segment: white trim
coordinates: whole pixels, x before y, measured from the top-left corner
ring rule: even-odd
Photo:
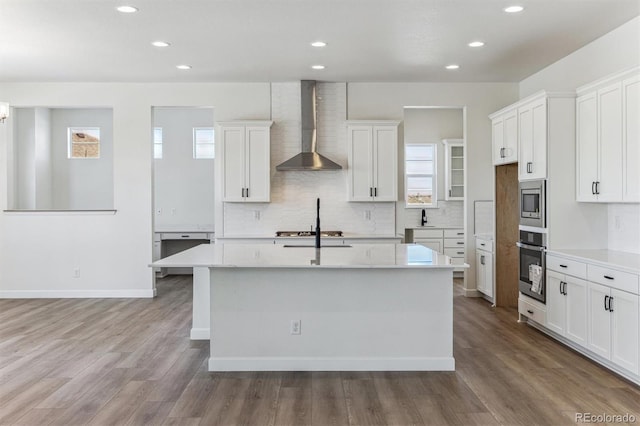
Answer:
[[[605,85],[619,81],[621,81],[640,72],[640,66],[635,66],[606,76],[599,79],[579,87],[575,90],[578,96],[597,89]]]
[[[191,328],[190,335],[190,339],[193,340],[210,340],[210,329],[208,328]]]
[[[290,358],[286,357],[260,358],[250,357],[210,357],[208,361],[208,371],[215,371],[455,371],[455,359],[451,357],[429,358],[418,357],[382,358],[365,358],[347,357],[343,358],[301,357]]]
[[[154,289],[148,289],[111,290],[10,290],[0,291],[0,299],[28,299],[41,298],[45,299],[58,298],[154,298]]]

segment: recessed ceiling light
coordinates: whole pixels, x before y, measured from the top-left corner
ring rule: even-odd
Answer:
[[[481,41],[473,41],[468,44],[469,47],[480,47],[484,46],[485,43]]]
[[[450,64],[445,67],[446,69],[451,70],[459,69],[459,65],[455,64]]]
[[[324,47],[328,44],[326,42],[320,41],[316,41],[311,43],[311,46],[316,47]]]
[[[524,10],[524,7],[520,6],[510,6],[506,8],[505,7],[504,12],[511,13],[516,13],[520,12]]]
[[[190,65],[182,64],[184,65],[178,65],[175,67],[181,70],[188,70],[192,68]]]
[[[320,70],[325,69],[325,66],[323,65],[314,65],[310,68],[317,70]]]
[[[132,6],[128,6],[124,5],[126,6],[120,6],[116,8],[117,10],[118,11],[122,13],[134,13],[138,11],[138,8]]]
[[[156,47],[166,47],[170,46],[170,43],[163,41],[155,41],[151,43],[151,44]]]

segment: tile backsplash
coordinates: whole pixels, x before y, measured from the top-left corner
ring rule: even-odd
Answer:
[[[446,227],[449,226],[453,227],[456,226],[463,227],[464,219],[463,201],[449,201],[439,200],[436,208],[425,209],[427,218],[427,223],[430,225]],[[421,222],[421,215],[422,209],[415,208],[404,209],[404,228],[410,228],[420,226]]]
[[[318,152],[343,166],[343,170],[329,171],[275,171],[276,166],[300,152],[300,82],[287,83],[272,83],[272,119],[274,123],[271,130],[271,203],[224,203],[224,233],[225,237],[272,235],[278,230],[308,230],[315,226],[316,208],[316,198],[321,198],[321,228],[325,230],[341,230],[346,233],[370,235],[395,235],[395,203],[356,203],[347,201],[347,189],[346,88],[346,83],[317,83],[317,130]]]
[[[630,252],[640,254],[640,224],[638,220],[640,216],[640,204],[610,204],[608,207],[608,249],[612,250]]]

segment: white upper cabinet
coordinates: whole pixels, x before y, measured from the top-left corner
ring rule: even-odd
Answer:
[[[442,141],[445,147],[445,200],[464,200],[464,144],[462,139],[446,139]]]
[[[519,142],[518,153],[518,172],[520,181],[534,179],[545,179],[547,176],[547,97],[541,97],[518,107],[518,138]]]
[[[491,116],[492,122],[492,136],[493,158],[493,165],[499,165],[518,162],[518,118],[517,109],[511,109]]]
[[[584,88],[578,89],[580,95],[576,100],[577,115],[576,119],[577,155],[576,174],[577,190],[576,197],[577,201],[598,202],[640,202],[640,175],[638,169],[640,162],[640,119],[640,75],[635,71],[612,77]]]
[[[622,82],[623,102],[623,168],[624,172],[623,177],[623,200],[631,202],[640,202],[640,96],[640,74],[627,79]]]
[[[220,164],[222,168],[222,200],[228,202],[270,202],[270,127],[273,122],[241,122],[219,123],[219,132],[218,151],[221,158]]]
[[[397,162],[398,122],[380,121],[350,121],[347,126],[348,138],[348,159],[349,163],[348,170],[349,201],[389,201],[393,202],[397,200]]]

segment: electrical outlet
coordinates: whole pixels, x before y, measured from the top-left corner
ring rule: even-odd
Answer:
[[[171,210],[171,214],[173,217],[176,213],[176,210],[177,209],[173,208]]]
[[[256,221],[260,220],[261,214],[260,216],[260,212],[259,210],[255,210],[254,213],[254,218]]]
[[[614,222],[615,230],[620,230],[621,226],[620,220],[620,216],[614,216]]]
[[[371,220],[371,210],[365,210],[364,213],[364,219],[367,220]]]
[[[300,335],[301,333],[301,320],[291,320],[290,327],[290,334],[295,335]]]
[[[79,278],[80,276],[80,269],[81,268],[77,267],[75,269],[74,267],[73,273],[73,277],[75,278]]]

